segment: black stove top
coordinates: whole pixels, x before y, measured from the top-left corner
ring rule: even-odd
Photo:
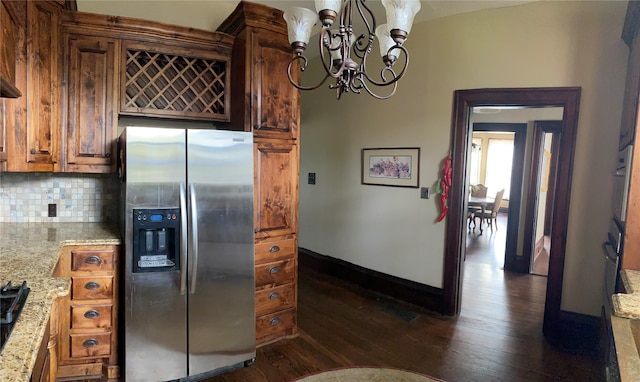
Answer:
[[[5,285],[0,287],[0,352],[4,346],[23,307],[30,290],[27,286],[26,281],[23,281],[21,285],[13,286],[10,281]]]

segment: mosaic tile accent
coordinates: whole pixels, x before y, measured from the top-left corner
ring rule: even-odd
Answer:
[[[88,174],[17,173],[0,173],[0,222],[20,223],[37,222],[117,222],[119,193],[119,180],[115,174],[100,175]],[[48,217],[48,204],[57,204],[57,217]]]

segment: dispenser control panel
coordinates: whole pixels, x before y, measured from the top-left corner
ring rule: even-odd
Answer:
[[[151,272],[179,270],[180,248],[180,211],[176,208],[168,208],[164,209],[133,209],[133,272]]]

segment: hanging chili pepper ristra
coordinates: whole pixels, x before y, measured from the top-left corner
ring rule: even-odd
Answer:
[[[437,222],[442,221],[445,217],[448,211],[448,202],[449,190],[451,186],[452,176],[451,162],[452,160],[451,155],[445,158],[442,170],[442,175],[438,182],[436,187],[436,191],[439,195],[440,206],[441,208],[441,215],[437,218]]]

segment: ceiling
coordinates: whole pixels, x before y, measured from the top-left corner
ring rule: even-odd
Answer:
[[[239,0],[98,0],[77,0],[77,7],[79,11],[137,18],[213,31],[217,28],[226,17],[231,13],[238,3]],[[478,0],[462,1],[446,0],[421,0],[422,6],[420,12],[416,15],[415,23],[456,14],[472,12],[484,9],[514,6],[527,3],[532,1],[506,0],[490,1]],[[295,6],[300,6],[314,9],[313,0],[255,0],[252,2],[261,3],[283,10]],[[384,10],[379,0],[368,0],[367,3],[381,24],[385,18]]]

